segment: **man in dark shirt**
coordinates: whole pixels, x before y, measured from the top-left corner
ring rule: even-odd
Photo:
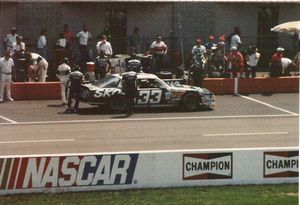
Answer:
[[[125,94],[126,102],[126,113],[128,117],[134,113],[134,104],[135,104],[134,100],[136,96],[137,89],[136,82],[137,76],[136,72],[130,71],[131,72],[124,73],[122,79],[122,90]]]
[[[68,98],[68,102],[67,106],[68,106],[67,110],[65,112],[67,113],[78,112],[78,110],[80,99],[80,91],[81,85],[83,82],[84,78],[83,74],[78,70],[80,70],[79,66],[75,66],[74,71],[70,73],[69,79],[71,83],[70,88],[69,96]],[[73,108],[71,107],[72,103],[72,98],[75,97],[75,103]]]

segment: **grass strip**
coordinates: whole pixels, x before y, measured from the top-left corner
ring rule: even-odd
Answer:
[[[104,191],[84,192],[62,193],[25,194],[19,195],[8,195],[0,197],[0,205],[83,205],[298,205],[298,184],[281,184],[279,185],[254,185],[232,186],[204,187],[176,188],[150,189],[129,190],[117,191]]]

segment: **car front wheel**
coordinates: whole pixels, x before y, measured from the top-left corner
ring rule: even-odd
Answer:
[[[191,92],[186,94],[185,94],[182,99],[182,105],[184,109],[184,110],[191,111],[197,110],[199,107],[200,96],[196,93]]]

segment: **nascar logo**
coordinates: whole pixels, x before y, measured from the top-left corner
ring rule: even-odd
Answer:
[[[33,188],[58,187],[83,186],[119,185],[128,184],[132,184],[134,174],[138,157],[138,154],[121,154],[119,155],[103,155],[81,156],[39,157],[13,158],[0,159],[0,190],[7,190]]]
[[[299,173],[299,164],[298,159],[299,161],[299,155],[298,151],[284,151],[282,152],[265,152],[264,155],[264,177],[267,178],[288,177],[298,177]]]
[[[183,157],[183,179],[186,180],[210,179],[225,179],[232,178],[232,153],[209,153],[207,154],[184,154]]]

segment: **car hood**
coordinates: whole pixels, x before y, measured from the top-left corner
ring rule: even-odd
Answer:
[[[197,92],[203,94],[208,94],[212,93],[208,90],[207,89],[194,86],[186,85],[178,85],[174,86],[171,86],[171,91],[176,92],[181,92],[192,91]]]

